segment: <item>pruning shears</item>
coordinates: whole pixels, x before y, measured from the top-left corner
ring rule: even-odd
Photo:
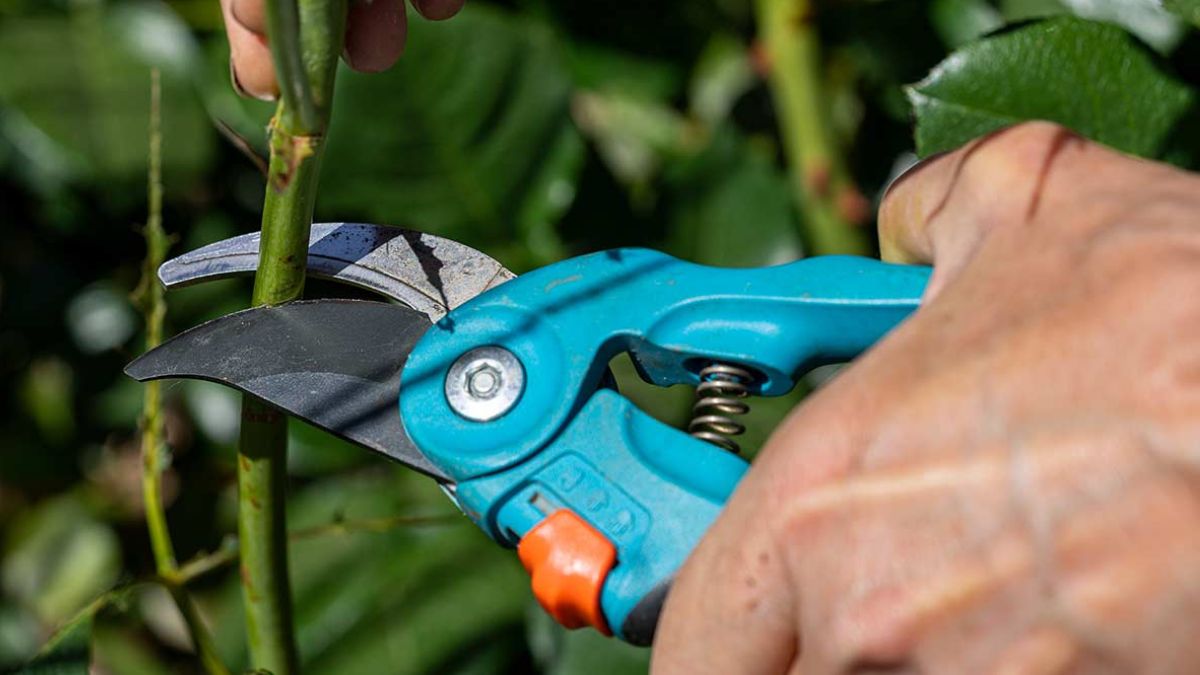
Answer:
[[[466,515],[498,544],[517,548],[540,604],[566,627],[590,626],[635,644],[649,645],[671,579],[715,518],[749,465],[736,454],[737,415],[747,411],[746,395],[778,396],[791,390],[799,377],[818,365],[850,360],[879,340],[918,306],[930,269],[846,256],[815,257],[771,268],[719,269],[692,264],[649,249],[618,249],[571,258],[517,277],[482,252],[436,236],[376,225],[335,223],[312,226],[308,272],[374,291],[392,302],[339,299],[309,300],[236,312],[190,329],[129,364],[125,371],[135,379],[198,378],[227,384],[354,443],[385,455],[433,478]],[[629,353],[642,379],[659,386],[687,384],[698,388],[693,420],[685,432],[655,420],[618,393],[607,364],[621,352]],[[167,289],[256,270],[260,237],[250,234],[215,243],[164,263],[158,275]]]

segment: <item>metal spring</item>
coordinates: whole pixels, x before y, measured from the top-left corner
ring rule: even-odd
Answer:
[[[691,436],[718,446],[736,454],[740,452],[740,445],[730,437],[744,433],[746,427],[731,417],[743,415],[749,412],[751,406],[744,400],[749,392],[749,385],[754,379],[754,372],[731,364],[715,363],[702,369],[699,374],[700,383],[696,390],[696,400],[692,409],[692,417],[687,430]]]

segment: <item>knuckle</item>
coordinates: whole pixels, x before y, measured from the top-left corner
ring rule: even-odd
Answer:
[[[904,664],[916,649],[920,634],[919,626],[903,591],[885,587],[852,604],[835,616],[831,628],[830,641],[836,660],[852,670],[868,664],[874,667],[894,667]]]
[[[1008,128],[1007,141],[1014,145],[1028,144],[1036,146],[1043,146],[1050,143],[1057,142],[1064,137],[1079,137],[1076,133],[1069,128],[1055,122],[1043,120],[1033,120],[1020,123]]]
[[[977,145],[968,151],[969,158],[964,167],[965,176],[992,185],[998,184],[1002,186],[1021,185],[1037,181],[1049,156],[1066,141],[1080,138],[1076,133],[1059,124],[1045,121],[1030,121],[1000,130],[977,141]]]

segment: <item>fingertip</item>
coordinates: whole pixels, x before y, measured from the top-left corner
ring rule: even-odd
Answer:
[[[232,85],[239,94],[263,100],[275,100],[279,94],[271,55],[264,36],[256,33],[242,25],[234,15],[234,6],[239,0],[222,0],[221,4],[226,32],[230,48],[230,68]]]
[[[942,182],[944,152],[916,162],[900,173],[887,188],[881,201],[877,217],[881,256],[886,261],[908,264],[926,262],[932,257],[931,245],[925,229],[929,215],[932,210],[929,200],[934,184]]]
[[[407,31],[407,25],[403,0],[374,0],[374,2],[353,2],[348,10],[344,59],[353,69],[364,72],[381,72],[393,66],[402,53]]]
[[[455,15],[462,9],[465,0],[411,0],[414,8],[424,17],[431,20],[445,20]]]
[[[252,32],[262,35],[266,34],[266,25],[265,4],[264,0],[232,0],[229,6],[229,11],[233,19],[243,27]]]
[[[902,262],[934,262],[935,252],[938,266],[961,267],[985,236],[996,228],[1031,222],[1036,214],[1052,166],[1073,155],[1063,150],[1080,148],[1094,150],[1100,147],[1082,140],[1068,129],[1054,123],[1033,121],[997,130],[977,138],[949,153],[928,158],[901,175],[890,188],[881,203],[878,221],[881,249],[887,259]],[[1077,188],[1081,181],[1070,178],[1055,188],[1067,194]],[[1079,167],[1071,164],[1063,176],[1080,176]]]

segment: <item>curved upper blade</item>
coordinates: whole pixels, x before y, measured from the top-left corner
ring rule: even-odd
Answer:
[[[457,242],[432,235],[386,226],[352,223],[318,223],[311,226],[308,272],[319,277],[331,278],[376,292],[423,312],[432,321],[437,321],[449,310],[491,288],[511,279],[514,275],[489,256]],[[207,280],[254,272],[258,264],[260,233],[252,233],[216,242],[167,261],[158,270],[159,280],[168,289]]]
[[[418,450],[403,428],[398,405],[401,371],[414,345],[432,323],[424,314],[402,306],[377,302],[339,299],[291,302],[280,306],[255,308],[218,318],[179,334],[126,366],[125,373],[139,381],[168,378],[193,378],[219,382],[255,396],[295,416],[353,442],[386,455],[443,482],[451,481]]]

